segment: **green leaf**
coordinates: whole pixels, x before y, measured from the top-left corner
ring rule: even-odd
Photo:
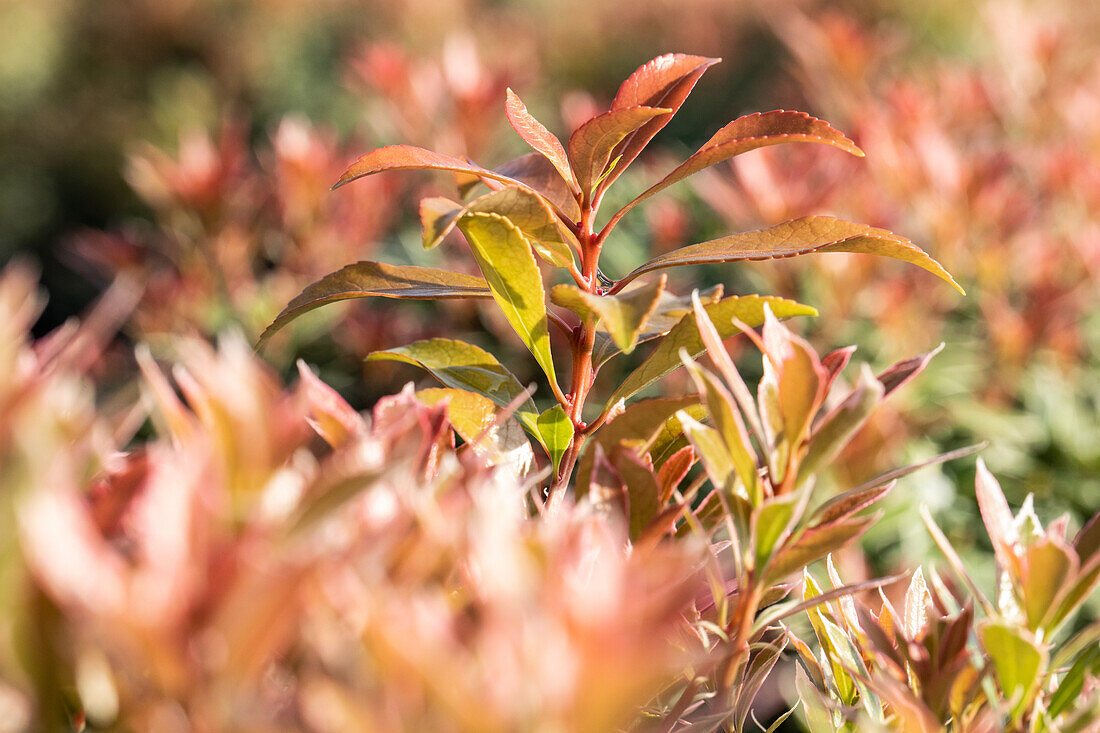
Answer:
[[[640,275],[663,268],[723,262],[764,260],[824,252],[843,252],[873,254],[902,260],[921,267],[953,285],[961,293],[965,292],[942,266],[910,241],[886,230],[824,216],[811,216],[785,222],[766,229],[733,235],[681,248],[652,259],[622,278],[616,287],[620,288]]]
[[[344,267],[307,287],[290,302],[262,334],[257,344],[257,349],[286,324],[303,314],[326,304],[342,300],[369,297],[381,297],[403,299],[432,299],[483,298],[491,296],[487,282],[481,278],[434,268],[390,265],[376,262],[362,261]]]
[[[885,389],[867,366],[863,365],[856,385],[846,397],[816,425],[810,436],[806,454],[800,464],[796,485],[801,485],[834,458],[862,426],[884,397]]]
[[[497,214],[471,212],[461,218],[459,226],[468,241],[495,300],[514,329],[531,352],[551,382],[557,381],[551,354],[542,277],[529,245],[522,233],[508,218]]]
[[[646,320],[639,334],[635,345],[655,339],[666,334],[687,315],[693,312],[692,296],[676,296],[665,290],[660,293],[657,304]],[[593,359],[595,365],[599,366],[620,353],[622,353],[608,333],[598,330],[595,336]],[[699,298],[706,305],[721,301],[725,288],[720,284],[699,292]]]
[[[1079,569],[1079,562],[1074,552],[1064,541],[1043,536],[1027,548],[1023,576],[1020,589],[1028,625],[1032,630],[1046,628],[1046,621],[1054,617],[1057,610],[1056,603],[1069,588]]]
[[[422,200],[420,209],[425,249],[436,247],[467,213],[499,214],[508,218],[520,231],[540,257],[554,266],[566,267],[574,263],[573,248],[577,247],[576,240],[555,214],[546,200],[532,191],[514,186],[508,186],[486,194],[464,206],[444,198],[431,198]]]
[[[716,164],[740,154],[763,147],[790,142],[808,142],[828,144],[860,157],[865,155],[852,141],[823,121],[801,112],[778,110],[769,112],[751,114],[734,120],[720,130],[694,154],[662,179],[633,200],[616,215],[618,217],[659,192],[705,168]]]
[[[1100,675],[1100,646],[1093,645],[1077,658],[1070,669],[1062,678],[1052,697],[1047,711],[1051,718],[1056,718],[1064,712],[1071,710],[1084,688],[1084,684],[1086,673],[1091,677]]]
[[[1100,555],[1094,554],[1088,563],[1083,564],[1077,577],[1061,599],[1057,609],[1047,625],[1050,630],[1057,629],[1084,601],[1100,581]]]
[[[685,349],[691,358],[696,358],[706,349],[693,316],[688,314],[660,341],[651,355],[617,388],[608,402],[610,408],[650,385],[680,366],[680,350]],[[816,315],[816,309],[778,297],[751,295],[747,296],[732,296],[719,302],[706,306],[706,311],[723,339],[739,332],[733,322],[734,318],[750,326],[757,326],[764,322],[764,304],[768,305],[777,317],[789,317],[799,315]]]
[[[719,491],[726,491],[731,487],[735,473],[735,464],[731,455],[718,431],[699,422],[684,412],[677,415],[685,435],[699,457],[715,489]]]
[[[694,362],[688,361],[685,365],[694,382],[699,393],[704,396],[709,414],[723,440],[734,465],[736,471],[747,492],[746,497],[754,506],[759,504],[762,497],[759,486],[757,472],[757,459],[734,399],[715,376]]]
[[[552,461],[555,474],[558,470],[562,457],[574,438],[574,426],[561,405],[555,405],[538,416],[537,425],[541,441],[546,448]]]
[[[547,159],[575,193],[580,194],[580,189],[569,163],[567,154],[561,142],[544,126],[531,115],[522,101],[510,89],[506,89],[506,113],[510,123],[523,140]]]
[[[753,511],[753,536],[755,547],[755,567],[761,570],[767,567],[776,546],[786,535],[792,523],[800,495],[796,492],[768,499]]]
[[[611,336],[617,347],[624,353],[631,353],[647,320],[658,304],[667,279],[663,277],[645,286],[614,295],[601,296],[586,292],[570,284],[558,285],[551,289],[551,301],[576,313],[584,320],[590,315],[595,314],[599,321]]]
[[[987,621],[980,626],[978,630],[982,648],[992,664],[995,675],[1005,700],[1013,702],[1012,716],[1014,721],[1019,721],[1023,711],[1027,709],[1039,685],[1047,663],[1047,651],[1039,646],[1027,631],[1013,625],[997,621]]]
[[[489,353],[478,347],[462,341],[437,338],[414,342],[406,346],[375,352],[367,356],[366,361],[394,360],[420,366],[428,371],[446,386],[457,389],[469,390],[485,397],[502,407],[506,407],[525,391],[516,378]],[[516,417],[535,435],[539,435],[536,423],[538,413],[533,401],[529,398],[522,403]]]
[[[599,190],[605,190],[638,155],[655,135],[667,124],[682,105],[703,73],[721,59],[679,54],[667,54],[649,61],[634,72],[621,85],[611,106],[612,109],[623,109],[641,106],[670,109],[670,114],[653,118],[623,139],[615,148],[613,155],[622,158],[614,176],[610,174]]]
[[[647,443],[663,433],[668,422],[675,422],[674,416],[681,409],[694,410],[694,417],[701,416],[703,409],[698,403],[698,397],[693,395],[684,397],[641,400],[629,406],[620,414],[614,417],[593,434],[587,448],[580,457],[577,468],[575,493],[579,499],[588,491],[588,477],[592,469],[595,445],[602,446],[604,453],[610,453],[622,440]],[[660,462],[655,459],[653,463],[659,467]],[[657,451],[656,441],[651,450]]]
[[[501,463],[515,465],[522,471],[529,466],[533,457],[530,444],[524,436],[523,429],[510,417],[494,427],[499,409],[493,401],[479,394],[465,390],[452,388],[429,388],[416,391],[417,398],[426,404],[433,406],[444,400],[448,400],[446,411],[448,420],[454,429],[478,454],[487,456],[494,465]]]
[[[643,106],[636,106],[612,110],[588,120],[571,135],[568,145],[568,156],[582,191],[587,194],[592,191],[595,182],[607,168],[614,148],[628,136],[656,117],[669,114],[672,110]]]

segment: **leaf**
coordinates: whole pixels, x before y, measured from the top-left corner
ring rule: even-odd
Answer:
[[[767,582],[775,582],[823,558],[827,555],[843,547],[866,532],[882,515],[850,517],[808,528],[799,535],[790,539],[773,557],[768,567],[766,576]]]
[[[426,169],[450,171],[494,179],[507,183],[514,183],[513,179],[464,160],[414,146],[404,145],[394,145],[375,149],[362,156],[343,173],[333,189],[338,188],[357,179],[380,172],[395,170]]]
[[[1093,645],[1076,659],[1070,669],[1062,678],[1057,688],[1051,698],[1047,713],[1053,718],[1072,709],[1075,702],[1084,689],[1085,676],[1095,677],[1100,674],[1100,646]]]
[[[1078,533],[1074,539],[1073,544],[1074,549],[1082,563],[1086,563],[1096,554],[1100,551],[1100,512],[1097,512]]]
[[[563,455],[572,442],[574,435],[574,426],[561,405],[555,405],[538,416],[537,423],[538,430],[542,441],[552,461],[555,473],[557,472]]]
[[[568,145],[568,156],[582,191],[588,194],[592,191],[595,182],[607,168],[613,150],[625,138],[656,117],[669,114],[672,110],[645,106],[637,106],[612,110],[588,120],[571,135]]]
[[[532,191],[514,186],[508,186],[486,194],[464,206],[444,198],[425,199],[421,201],[421,216],[425,249],[435,247],[468,213],[497,214],[508,218],[522,234],[540,257],[554,266],[569,267],[574,261],[571,247],[576,247],[575,239],[557,217],[546,200]]]
[[[1012,716],[1014,721],[1018,721],[1024,710],[1028,708],[1034,693],[1038,688],[1047,663],[1047,652],[1037,644],[1028,632],[1013,625],[996,621],[988,621],[979,626],[978,634],[985,654],[992,664],[995,675],[1005,700],[1013,702]]]
[[[929,622],[928,615],[932,600],[924,579],[922,567],[918,566],[912,577],[904,598],[904,609],[903,616],[904,634],[908,640],[915,641],[920,639]]]
[[[794,518],[795,511],[801,497],[796,492],[768,499],[753,512],[753,537],[755,545],[755,567],[761,570],[767,567],[776,546],[786,535]]]
[[[257,348],[261,347],[271,336],[288,323],[303,314],[326,304],[342,300],[369,297],[381,297],[403,299],[432,299],[483,298],[491,296],[487,282],[479,277],[427,267],[388,265],[376,262],[362,261],[344,267],[311,284],[292,300],[265,330],[257,343]]]
[[[633,450],[621,446],[612,452],[611,460],[625,485],[628,504],[629,534],[632,541],[637,541],[660,510],[660,489],[650,461],[641,457]]]
[[[1100,579],[1100,555],[1094,554],[1087,563],[1082,564],[1079,574],[1062,598],[1057,610],[1047,626],[1051,629],[1056,629],[1089,595]]]
[[[621,156],[619,164],[599,188],[604,191],[636,158],[654,136],[667,124],[682,105],[703,73],[721,59],[679,54],[666,54],[650,61],[640,67],[623,82],[611,106],[612,110],[641,106],[670,109],[670,114],[654,118],[626,137],[615,148],[612,156]]]
[[[1058,610],[1056,603],[1062,596],[1077,575],[1079,568],[1079,561],[1070,547],[1060,540],[1043,536],[1027,548],[1020,588],[1028,626],[1031,630],[1046,629],[1045,620],[1053,618]]]
[[[746,497],[753,506],[759,505],[762,495],[758,485],[757,466],[757,458],[733,397],[721,384],[715,376],[697,364],[689,360],[685,364],[700,394],[704,396],[710,417],[722,438],[734,465],[736,471],[747,492]]]
[[[623,440],[634,441],[641,443],[647,442],[662,430],[668,421],[672,419],[679,410],[695,408],[695,415],[701,415],[703,409],[698,406],[698,397],[693,395],[677,398],[669,398],[642,400],[630,405],[620,414],[611,419],[591,436],[588,449],[583,452],[578,463],[575,493],[578,498],[584,495],[587,490],[587,477],[591,472],[595,445],[601,446],[604,452],[608,453]]]
[[[857,489],[846,491],[831,498],[816,509],[810,519],[810,527],[827,525],[847,517],[875,503],[881,499],[895,486],[897,482],[890,482],[884,485],[863,489]]]
[[[802,112],[776,110],[743,116],[727,124],[696,152],[657,183],[642,193],[615,215],[617,219],[637,205],[672,185],[706,168],[743,153],[763,147],[792,142],[809,142],[827,144],[862,158],[865,154],[849,139],[827,123]]]
[[[509,161],[496,169],[497,173],[509,179],[518,181],[527,186],[544,198],[566,218],[573,222],[578,222],[581,216],[580,207],[568,185],[547,158],[538,153],[529,153]]]
[[[454,429],[475,452],[486,457],[493,464],[513,465],[519,473],[524,473],[534,459],[531,447],[517,422],[509,418],[496,425],[498,409],[496,404],[485,396],[465,390],[452,388],[429,388],[416,391],[416,396],[421,402],[433,406],[447,399],[446,413],[448,421]]]
[[[880,486],[930,466],[940,464],[976,453],[986,447],[988,443],[983,442],[944,453],[920,462],[885,472],[874,477],[856,487],[851,491],[862,490]]]
[[[637,343],[641,343],[655,339],[667,333],[681,321],[684,316],[693,312],[692,296],[676,296],[665,290],[660,293],[656,306],[645,322],[638,336]],[[594,364],[599,366],[622,352],[606,332],[597,331],[594,345],[593,358]],[[725,288],[720,284],[697,293],[699,298],[706,305],[721,301]]]
[[[344,445],[354,436],[365,434],[367,430],[367,425],[363,417],[348,404],[339,393],[316,376],[303,360],[299,359],[297,365],[300,377],[299,390],[305,397],[310,410],[310,415],[307,420],[313,429],[333,448],[338,448]]]
[[[569,163],[567,154],[561,142],[544,126],[531,115],[522,101],[510,89],[506,89],[506,113],[510,123],[523,140],[547,159],[576,194],[580,194],[580,189]]]
[[[595,314],[621,351],[628,354],[632,352],[639,336],[649,316],[657,306],[668,278],[662,277],[645,286],[629,290],[617,295],[597,295],[583,291],[573,285],[563,284],[552,287],[550,295],[551,301],[576,313],[584,320],[591,314]]]
[[[687,475],[696,458],[693,448],[689,445],[674,452],[660,468],[657,473],[657,478],[660,491],[659,499],[661,504],[667,503],[671,496],[673,491]]]
[[[823,252],[843,252],[873,254],[902,260],[921,267],[953,285],[961,293],[966,293],[942,266],[910,241],[886,230],[824,216],[812,216],[791,220],[766,229],[737,234],[681,248],[652,259],[618,281],[616,288],[620,288],[640,275],[663,268],[711,263],[769,260]]]
[[[675,369],[681,364],[679,353],[682,348],[694,359],[706,350],[693,316],[688,314],[660,341],[651,355],[617,388],[607,403],[610,407],[652,384]],[[751,295],[747,296],[732,296],[719,302],[706,306],[707,314],[715,324],[720,337],[724,339],[739,331],[733,323],[734,318],[752,327],[764,322],[764,306],[768,305],[778,317],[789,317],[799,315],[816,315],[816,309],[792,301],[770,296]]]
[[[551,382],[556,380],[547,323],[545,298],[541,274],[527,241],[520,230],[508,218],[498,214],[470,212],[460,220],[459,226],[465,236],[484,275],[494,298],[513,328],[531,352]]]
[[[457,389],[468,390],[488,398],[501,407],[505,407],[526,392],[517,379],[489,353],[474,345],[458,340],[436,338],[414,342],[406,346],[374,352],[366,357],[366,361],[395,360],[419,366],[427,370],[446,386]],[[527,398],[516,415],[533,434],[539,434],[535,423],[538,413],[533,401]]]
[[[895,364],[880,374],[877,378],[884,388],[884,396],[888,396],[895,391],[906,384],[922,372],[934,357],[943,350],[945,344],[941,343],[938,347],[930,352],[903,360]]]
[[[796,485],[801,485],[836,456],[881,402],[885,393],[883,386],[866,365],[862,366],[856,387],[831,411],[816,426],[810,436],[806,454],[800,465]]]
[[[774,383],[776,398],[783,438],[792,452],[799,446],[824,398],[824,386],[828,376],[812,347],[803,339],[795,335],[779,322],[769,309],[765,307],[765,320],[763,330],[763,345],[766,356],[761,390],[769,383]],[[762,392],[759,400],[762,410],[769,405]],[[768,424],[766,417],[763,423]]]
[[[1010,573],[1015,581],[1019,578],[1019,557],[1022,553],[1022,546],[1017,528],[1011,511],[999,484],[986,467],[983,460],[978,458],[975,482],[975,490],[980,514],[994,549],[997,561],[1003,572]]]
[[[719,432],[697,421],[686,413],[682,412],[677,415],[685,435],[699,457],[707,474],[716,490],[725,492],[730,489],[736,470],[735,463]]]

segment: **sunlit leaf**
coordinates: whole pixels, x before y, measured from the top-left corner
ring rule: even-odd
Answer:
[[[895,486],[897,482],[890,482],[884,485],[863,489],[855,489],[844,492],[833,497],[817,508],[811,516],[809,521],[810,527],[826,525],[847,517],[875,503],[881,499]]]
[[[1094,554],[1087,563],[1083,563],[1076,578],[1067,590],[1058,607],[1048,625],[1050,629],[1055,629],[1070,616],[1089,595],[1100,581],[1100,554]]]
[[[806,341],[792,333],[780,323],[770,309],[765,309],[765,320],[762,337],[765,352],[764,375],[761,385],[762,390],[767,383],[774,383],[774,393],[783,440],[792,451],[799,445],[807,432],[814,416],[824,400],[824,387],[827,380],[827,373],[821,365],[816,353]],[[758,400],[763,411],[770,405],[762,395]],[[768,425],[768,418],[764,415],[764,424]]]
[[[299,316],[323,305],[342,300],[369,297],[380,297],[404,299],[442,299],[491,297],[488,282],[479,277],[432,268],[424,267],[389,265],[376,262],[363,261],[346,266],[310,285],[291,301],[261,335],[257,347],[262,346],[274,333]]]
[[[510,419],[498,421],[499,406],[487,397],[467,390],[448,388],[428,388],[416,392],[416,398],[428,405],[435,405],[447,399],[446,414],[451,426],[474,451],[485,456],[494,464],[502,463],[514,466],[522,474],[531,463],[533,458],[531,447],[517,421]]]
[[[514,182],[510,178],[467,161],[414,146],[404,145],[394,145],[375,149],[362,156],[344,172],[333,188],[337,188],[357,179],[380,172],[395,170],[426,169],[443,170],[497,179],[506,183]]]
[[[866,532],[882,515],[875,515],[844,518],[808,528],[799,535],[792,537],[773,557],[767,569],[767,582],[775,582],[845,546]]]
[[[784,537],[793,521],[800,498],[798,494],[793,493],[768,499],[753,512],[753,537],[755,545],[755,567],[762,569],[766,567],[776,546]]]
[[[762,497],[758,486],[757,467],[757,459],[737,406],[732,396],[718,380],[715,376],[690,360],[686,366],[700,394],[704,396],[711,420],[722,437],[733,462],[737,473],[747,492],[746,498],[755,506],[760,503]]]
[[[614,170],[600,186],[601,190],[606,189],[633,161],[655,135],[667,124],[682,105],[703,73],[720,59],[680,54],[667,54],[649,61],[634,72],[622,83],[611,106],[614,110],[640,106],[670,109],[670,113],[650,120],[618,144],[613,152],[613,157],[621,156],[619,163]]]
[[[856,433],[879,404],[885,393],[883,386],[864,364],[856,385],[848,395],[815,426],[810,436],[806,454],[801,462],[796,484],[800,485],[830,462]]]
[[[455,225],[464,208],[462,204],[443,197],[428,197],[420,200],[419,211],[422,229],[422,242],[424,249],[429,250],[439,245]]]
[[[470,245],[494,298],[509,322],[533,355],[551,382],[556,379],[553,361],[551,354],[542,277],[527,240],[519,229],[507,218],[498,214],[471,212],[461,218],[459,226]]]
[[[601,445],[605,453],[609,452],[622,441],[648,442],[663,430],[667,422],[673,419],[678,410],[691,408],[695,410],[694,417],[701,417],[702,410],[697,395],[683,397],[642,400],[629,406],[620,414],[614,417],[593,434],[578,463],[575,493],[578,497],[583,496],[587,489],[587,477],[591,470],[595,445]]]
[[[489,353],[474,345],[456,340],[438,338],[414,342],[405,346],[372,353],[367,356],[366,361],[393,360],[420,366],[428,371],[446,386],[471,391],[488,398],[501,407],[505,407],[526,392],[518,380]],[[516,415],[533,434],[538,434],[535,423],[538,414],[533,401],[527,398]]]
[[[1055,603],[1077,575],[1079,563],[1075,553],[1063,541],[1044,536],[1027,548],[1023,576],[1020,589],[1028,627],[1034,630],[1044,627],[1044,620],[1053,617],[1057,609]]]
[[[735,463],[719,432],[713,428],[702,424],[685,413],[680,413],[678,417],[685,435],[699,457],[707,474],[716,490],[725,491],[731,486],[735,472]]]
[[[693,316],[688,314],[658,343],[653,353],[615,390],[607,404],[614,405],[652,384],[681,365],[679,353],[682,348],[694,359],[706,350]],[[720,337],[724,339],[739,331],[733,323],[734,318],[752,327],[764,322],[764,305],[768,305],[777,317],[784,318],[799,315],[817,315],[813,308],[789,300],[768,296],[751,295],[747,296],[732,296],[719,302],[706,306],[707,313],[718,330]]]
[[[657,306],[667,278],[662,277],[642,287],[630,289],[616,295],[597,295],[583,291],[571,284],[556,285],[550,292],[551,301],[576,313],[584,320],[591,314],[595,314],[621,351],[628,354],[632,352],[639,336],[649,316]]]
[[[689,444],[674,452],[658,471],[657,476],[660,493],[660,504],[668,501],[673,491],[687,475],[696,458],[694,450]]]
[[[339,393],[316,376],[303,360],[298,359],[297,365],[300,377],[300,389],[304,394],[309,405],[311,414],[308,420],[311,426],[331,447],[338,448],[345,444],[352,437],[366,433],[367,427],[365,419],[347,403]]]
[[[1018,530],[1011,511],[998,482],[988,470],[980,457],[977,462],[977,471],[975,479],[975,489],[979,510],[987,532],[993,545],[997,560],[1002,570],[1018,578],[1019,562],[1018,553],[1022,553],[1022,546]]]
[[[511,180],[516,180],[527,186],[544,198],[573,223],[579,221],[581,214],[580,207],[568,185],[548,159],[539,153],[528,153],[509,161],[496,169],[497,173]]]
[[[1005,700],[1014,702],[1013,719],[1018,720],[1023,711],[1030,705],[1031,700],[1041,681],[1041,674],[1047,665],[1047,653],[1028,632],[1014,625],[997,621],[988,621],[980,626],[978,632],[982,647],[992,664],[995,675]]]
[[[1048,713],[1053,719],[1072,708],[1078,697],[1084,690],[1086,675],[1093,677],[1100,676],[1100,646],[1093,645],[1077,658],[1069,670],[1062,678],[1052,696],[1048,708]]]
[[[731,122],[720,130],[694,154],[667,175],[628,204],[617,216],[622,214],[668,187],[706,168],[743,153],[763,147],[790,142],[810,142],[827,144],[861,157],[863,153],[854,143],[827,123],[802,112],[778,110],[744,116]]]
[[[906,592],[904,601],[903,622],[905,636],[910,640],[920,639],[928,623],[928,616],[932,601],[923,574],[922,568],[918,566],[912,577]]]
[[[934,357],[943,350],[945,344],[941,344],[930,352],[900,361],[878,375],[877,380],[883,384],[885,396],[889,395],[909,382],[923,371]]]
[[[572,134],[568,143],[568,157],[583,192],[591,192],[595,181],[603,174],[612,158],[612,152],[621,141],[656,117],[670,114],[669,109],[638,106],[612,110],[588,120]]]
[[[532,116],[518,96],[509,88],[506,92],[506,114],[512,126],[524,141],[541,154],[550,162],[575,193],[579,193],[580,189],[570,167],[567,153],[558,138]]]
[[[574,425],[560,405],[555,405],[541,414],[536,421],[541,439],[552,461],[555,472],[557,472],[563,455],[573,439]]]
[[[939,263],[910,241],[886,230],[824,216],[812,216],[788,221],[766,229],[737,234],[684,247],[656,257],[634,270],[619,281],[619,287],[645,273],[664,268],[712,263],[765,260],[790,257],[812,253],[841,252],[873,254],[901,260],[919,266],[953,285],[960,292],[965,292]]]
[[[666,290],[661,292],[656,306],[646,320],[638,336],[636,343],[643,343],[660,337],[667,333],[681,321],[683,317],[693,312],[692,296],[675,296]],[[621,352],[609,335],[603,331],[597,331],[594,345],[593,356],[594,365],[601,365]],[[699,292],[698,296],[703,304],[708,305],[721,301],[725,288],[720,284]]]

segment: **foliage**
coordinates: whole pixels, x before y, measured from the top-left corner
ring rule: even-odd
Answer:
[[[415,274],[368,261],[349,266],[314,283],[278,317],[261,338],[261,343],[298,313],[332,299],[375,296],[432,299],[490,295],[541,368],[558,404],[539,412],[530,401],[516,415],[553,461],[552,504],[561,501],[584,443],[636,393],[678,366],[680,348],[697,357],[703,347],[690,315],[644,333],[650,339],[660,339],[650,357],[615,389],[595,418],[586,422],[584,409],[599,368],[618,351],[630,353],[652,319],[680,307],[674,296],[662,303],[666,279],[631,289],[633,279],[662,268],[709,263],[768,259],[831,251],[871,253],[909,261],[955,284],[941,266],[909,241],[882,230],[824,217],[801,218],[756,232],[715,239],[653,258],[619,280],[610,280],[599,270],[600,255],[618,221],[636,205],[694,173],[745,152],[785,142],[816,142],[863,155],[851,141],[822,121],[802,113],[779,111],[744,116],[726,125],[689,158],[618,211],[599,229],[595,223],[606,191],[683,104],[702,74],[718,60],[672,53],[647,62],[623,82],[608,111],[582,122],[564,145],[528,112],[520,98],[509,90],[506,111],[514,130],[536,151],[491,170],[462,159],[407,145],[384,146],[363,156],[341,176],[335,187],[384,171],[416,169],[448,171],[488,187],[490,192],[463,203],[436,198],[421,202],[425,248],[434,247],[451,228],[460,228],[484,277],[484,286],[474,294],[468,277],[437,272]],[[450,387],[471,389],[505,407],[519,383],[487,353],[471,360],[469,344],[437,339],[405,347],[414,353],[403,357],[428,369]],[[711,304],[723,338],[733,335],[733,321],[758,326],[769,311],[782,317],[812,312],[804,306],[760,296],[732,296]],[[562,332],[572,376],[567,391],[560,388],[551,351],[550,323]],[[564,271],[574,284],[555,285],[549,295],[558,312],[547,305],[547,289],[538,260]],[[615,343],[605,357],[594,359],[600,338]],[[488,384],[479,377],[485,368],[497,376]],[[497,386],[511,382],[512,389],[503,395]],[[414,354],[431,352],[427,363]],[[794,447],[803,435],[788,436]]]

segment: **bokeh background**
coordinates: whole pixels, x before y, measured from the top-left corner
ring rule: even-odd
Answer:
[[[900,463],[988,439],[984,456],[1015,507],[1031,492],[1046,518],[1069,512],[1075,525],[1100,502],[1100,7],[1078,0],[889,1],[505,0],[251,0],[2,0],[0,58],[0,262],[27,257],[38,263],[50,301],[37,329],[43,334],[84,309],[115,277],[130,276],[146,286],[119,345],[97,368],[107,398],[133,375],[132,342],[143,341],[167,355],[180,333],[206,337],[237,328],[252,340],[291,297],[311,281],[357,258],[472,268],[460,240],[422,252],[415,203],[421,196],[454,191],[446,176],[396,174],[368,179],[331,194],[327,188],[357,155],[382,144],[413,143],[494,166],[524,150],[502,115],[505,87],[519,91],[534,114],[562,135],[611,99],[620,80],[648,58],[671,51],[723,57],[642,161],[615,187],[624,201],[737,114],[777,108],[800,109],[830,121],[868,152],[860,161],[818,145],[756,151],[679,186],[628,217],[606,251],[608,272],[620,275],[655,252],[808,214],[831,214],[888,228],[912,239],[939,259],[969,291],[965,300],[922,271],[876,258],[836,255],[775,263],[697,268],[675,274],[680,288],[724,283],[727,293],[758,291],[815,304],[822,315],[801,327],[820,350],[852,343],[876,366],[947,343],[929,370],[866,429],[833,480],[848,485]],[[330,307],[303,319],[272,342],[265,356],[286,374],[302,356],[358,408],[420,376],[402,365],[361,364],[369,351],[444,332],[509,350],[522,380],[535,376],[504,324],[476,306],[374,302]],[[971,491],[974,467],[966,461],[912,476],[893,496],[889,517],[866,540],[879,570],[925,556],[930,546],[914,508],[927,502],[957,545],[983,552]]]

